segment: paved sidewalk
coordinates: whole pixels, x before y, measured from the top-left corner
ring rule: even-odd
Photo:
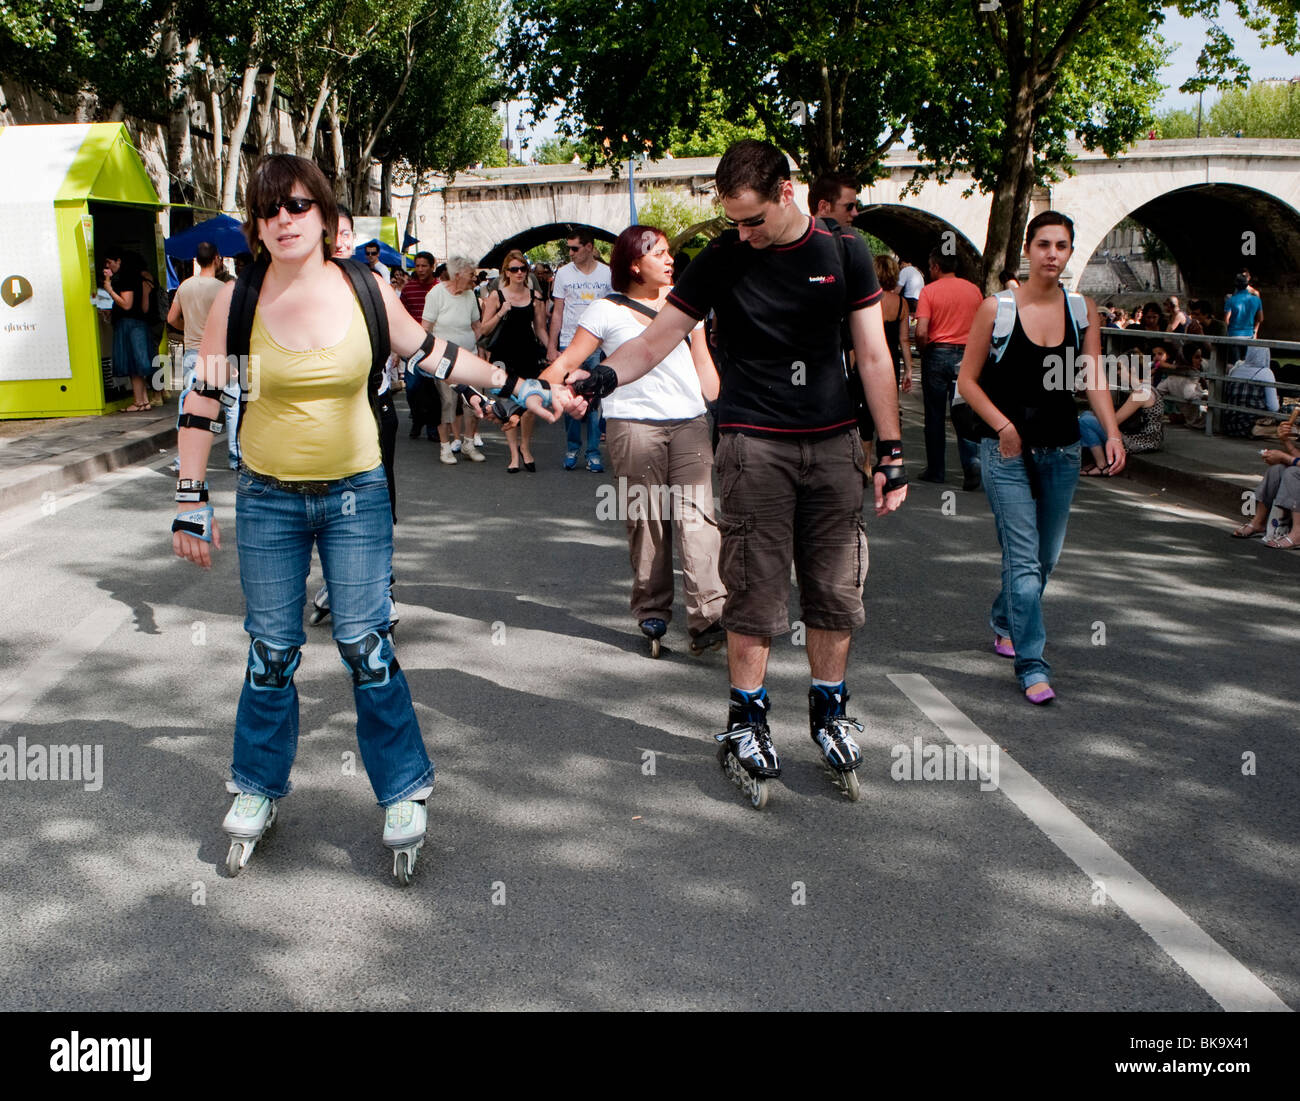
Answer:
[[[175,398],[147,414],[118,413],[97,417],[12,421],[0,421],[0,509],[8,508],[92,479],[98,474],[149,459],[175,446]],[[1259,451],[1270,441],[1214,437],[1179,426],[1167,426],[1163,451],[1131,456],[1124,477],[1232,517],[1240,512],[1242,492],[1254,488],[1262,472]],[[921,431],[923,418],[919,387],[901,399],[909,469],[918,474],[924,464]],[[955,462],[950,464],[950,478],[955,488],[960,484]],[[218,461],[224,453],[214,448]]]

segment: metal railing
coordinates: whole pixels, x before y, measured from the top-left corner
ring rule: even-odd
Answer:
[[[1173,333],[1139,329],[1123,329],[1102,326],[1103,355],[1115,354],[1116,344],[1144,341],[1149,344],[1176,345],[1200,344],[1209,350],[1209,356],[1203,358],[1203,369],[1200,376],[1209,383],[1209,394],[1206,402],[1204,431],[1208,437],[1214,434],[1215,411],[1239,412],[1261,417],[1283,417],[1284,413],[1229,403],[1223,400],[1223,388],[1228,381],[1276,389],[1279,394],[1279,406],[1283,393],[1300,395],[1300,383],[1266,382],[1230,377],[1226,372],[1225,364],[1236,361],[1236,349],[1243,347],[1263,347],[1268,348],[1271,362],[1279,352],[1291,357],[1300,357],[1300,342],[1195,334]]]

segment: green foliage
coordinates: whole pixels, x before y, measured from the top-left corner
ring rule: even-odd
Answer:
[[[534,155],[538,164],[549,165],[566,164],[571,163],[575,155],[578,155],[578,146],[575,142],[560,137],[556,137],[542,142],[534,149]]]
[[[1157,116],[1154,125],[1158,139],[1180,139],[1195,138],[1197,134],[1197,123],[1196,112],[1179,109],[1171,109]]]
[[[637,204],[638,224],[653,226],[662,230],[667,237],[672,239],[687,229],[716,216],[718,212],[713,203],[705,202],[692,202],[666,190],[657,188],[650,191],[648,197]]]
[[[1283,85],[1256,83],[1245,89],[1233,88],[1226,90],[1209,111],[1209,128],[1203,127],[1202,134],[1232,136],[1238,133],[1247,138],[1300,138],[1300,86],[1293,84]]]
[[[700,115],[689,132],[680,127],[674,127],[668,134],[668,150],[675,157],[704,157],[721,156],[729,146],[743,139],[767,139],[767,132],[760,122],[754,109],[750,106],[740,117],[740,122],[730,119],[721,91],[715,89],[703,105]]]

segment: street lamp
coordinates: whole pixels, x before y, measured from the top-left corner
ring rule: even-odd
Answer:
[[[517,155],[520,165],[524,164],[523,154],[524,142],[524,136],[526,129],[522,121],[522,116],[517,121],[515,128],[515,132],[517,136]]]

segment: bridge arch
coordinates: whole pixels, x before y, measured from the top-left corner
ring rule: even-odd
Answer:
[[[478,261],[478,267],[499,268],[506,254],[513,249],[525,252],[541,244],[564,240],[580,229],[588,229],[598,240],[613,242],[621,230],[613,231],[581,221],[577,222],[553,222],[521,230],[493,245]]]
[[[854,227],[867,231],[887,244],[901,257],[913,261],[923,273],[928,275],[927,260],[929,251],[950,241],[957,252],[957,275],[979,284],[982,259],[982,253],[961,229],[941,217],[916,207],[902,204],[874,203],[861,210],[854,220]]]
[[[1225,294],[1232,293],[1234,272],[1247,267],[1264,301],[1264,319],[1259,335],[1292,338],[1300,329],[1300,210],[1276,195],[1238,182],[1207,182],[1180,187],[1136,204],[1103,231],[1103,238],[1125,215],[1151,231],[1167,245],[1193,297],[1208,299],[1216,314],[1220,312]],[[1077,252],[1070,268],[1081,272],[1088,258]]]

